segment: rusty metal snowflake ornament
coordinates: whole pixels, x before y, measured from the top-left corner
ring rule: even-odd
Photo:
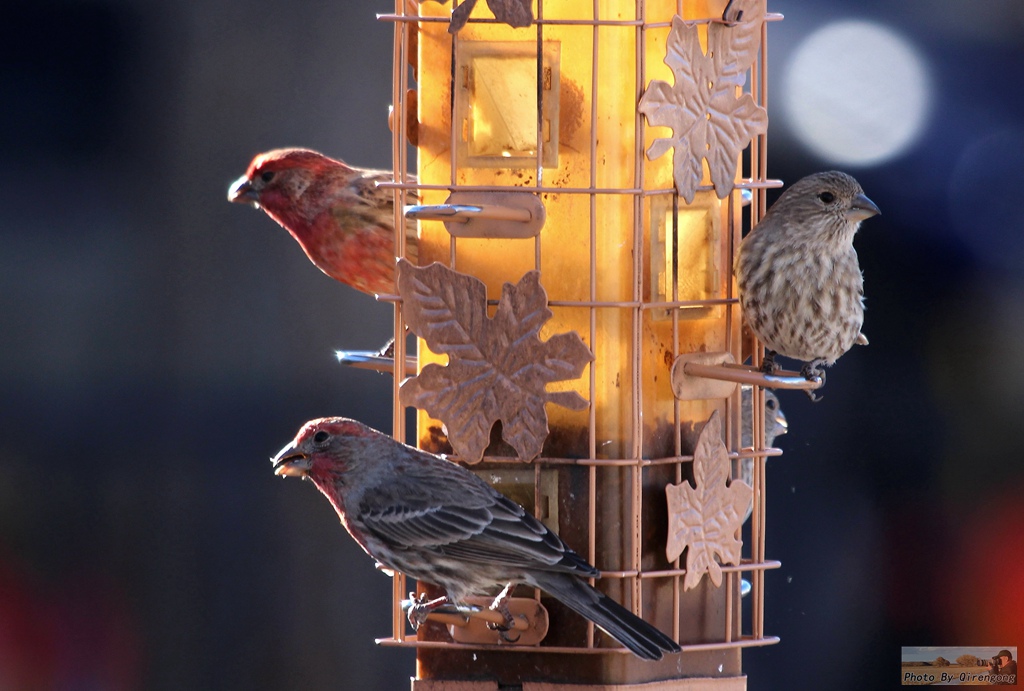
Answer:
[[[699,436],[694,454],[694,475],[696,487],[692,487],[688,482],[666,486],[669,517],[669,527],[666,554],[669,561],[674,561],[687,548],[686,573],[683,583],[684,591],[695,587],[706,572],[716,587],[722,584],[722,571],[715,555],[719,555],[721,563],[738,564],[741,558],[741,541],[735,536],[744,521],[746,510],[752,498],[752,488],[742,481],[734,480],[729,484],[730,464],[727,448],[722,440],[722,428],[719,414],[716,410],[709,418]]]
[[[404,381],[399,392],[403,404],[418,407],[444,423],[452,448],[462,460],[472,463],[482,460],[494,421],[502,420],[502,436],[525,462],[539,456],[548,433],[546,403],[551,402],[577,411],[589,407],[589,402],[574,391],[546,392],[548,382],[578,379],[594,355],[575,332],[556,334],[546,341],[539,340],[539,330],[552,316],[537,270],[526,273],[516,286],[506,282],[493,319],[487,315],[486,289],[482,281],[436,263],[420,269],[404,259],[399,262],[398,290],[403,300],[405,318],[411,330],[424,339],[432,352],[449,355],[448,365],[427,364],[418,375]]]
[[[735,22],[710,24],[708,28],[707,53],[702,50],[696,24],[683,21],[677,14],[673,18],[664,61],[673,71],[674,84],[653,79],[640,100],[639,108],[651,126],[668,126],[674,131],[671,137],[657,138],[647,150],[648,159],[655,160],[673,148],[673,173],[677,193],[691,204],[703,177],[703,160],[707,160],[710,177],[719,198],[725,198],[733,188],[740,153],[754,137],[767,132],[768,118],[766,110],[758,105],[749,93],[736,94],[746,81],[746,73],[755,60],[760,45],[761,29],[765,15],[765,0],[734,0],[729,7],[727,19],[734,18]]]

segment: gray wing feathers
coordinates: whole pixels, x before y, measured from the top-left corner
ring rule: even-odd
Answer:
[[[415,479],[423,485],[420,495],[427,500],[415,506],[406,506],[387,488],[370,489],[361,497],[359,518],[368,530],[397,549],[421,549],[472,562],[502,563],[521,569],[551,569],[595,578],[600,573],[572,551],[559,537],[521,507],[478,479],[468,484],[461,468],[433,468]],[[460,475],[460,483],[452,483],[452,473]],[[458,492],[452,492],[452,486],[458,486]]]

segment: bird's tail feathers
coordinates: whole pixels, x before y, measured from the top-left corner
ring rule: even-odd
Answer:
[[[640,658],[651,660],[660,660],[666,652],[674,653],[680,651],[680,646],[670,637],[576,576],[562,573],[534,574],[533,585],[537,586],[583,617],[591,621]]]

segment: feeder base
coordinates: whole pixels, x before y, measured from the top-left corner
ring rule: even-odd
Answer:
[[[542,682],[523,682],[521,691],[747,691],[746,676],[738,677],[690,678],[631,684],[565,684]],[[498,682],[491,681],[417,680],[411,679],[411,691],[499,691]]]

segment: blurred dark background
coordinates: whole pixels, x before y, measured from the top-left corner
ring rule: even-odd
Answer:
[[[306,145],[366,166],[390,166],[391,26],[373,18],[390,3],[158,3],[127,1],[23,4],[0,21],[0,353],[0,689],[400,689],[415,671],[411,652],[374,647],[373,637],[389,635],[390,582],[339,528],[334,512],[306,486],[275,479],[266,460],[309,418],[340,413],[389,430],[391,385],[387,377],[337,366],[332,349],[377,348],[391,332],[391,310],[313,270],[291,238],[260,213],[225,202],[226,188],[256,152],[283,145]],[[783,643],[744,654],[750,689],[881,688],[896,684],[901,645],[1024,645],[1024,459],[1017,431],[1024,417],[1024,127],[1024,6],[1018,0],[770,1],[768,8],[787,17],[769,28],[772,97],[769,174],[789,182],[817,170],[841,166],[855,174],[885,215],[867,222],[856,240],[867,285],[870,347],[853,349],[831,372],[823,403],[782,393],[791,433],[777,441],[786,453],[768,465],[768,554],[784,565],[768,574],[766,629]],[[874,22],[901,38],[926,72],[919,125],[899,151],[867,163],[846,163],[809,144],[783,96],[803,40],[825,25],[846,17]],[[849,109],[883,132],[904,118],[897,82],[894,111],[851,96]],[[881,65],[878,80],[904,73]],[[836,86],[823,65],[819,84]]]

